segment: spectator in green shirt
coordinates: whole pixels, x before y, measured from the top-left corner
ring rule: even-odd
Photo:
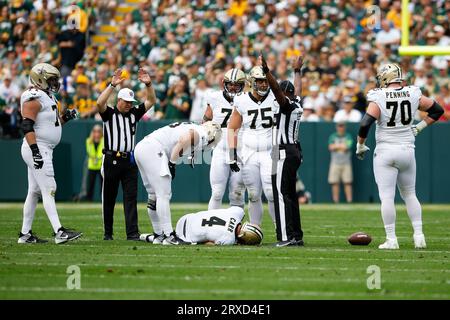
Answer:
[[[352,203],[352,184],[353,180],[351,156],[351,151],[353,144],[353,139],[350,134],[346,133],[346,128],[345,123],[339,122],[336,126],[336,132],[329,137],[328,144],[328,148],[331,154],[331,158],[329,170],[328,181],[332,188],[332,196],[334,203],[338,203],[340,194],[340,183],[344,183],[344,190],[347,203]]]
[[[169,88],[167,101],[168,103],[165,112],[165,119],[171,119],[175,120],[186,119],[189,117],[190,107],[190,102],[189,97],[186,92],[186,84],[185,80],[180,80],[175,83],[171,88]]]

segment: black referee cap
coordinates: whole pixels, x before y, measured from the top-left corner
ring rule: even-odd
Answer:
[[[293,84],[288,80],[285,80],[280,82],[280,88],[281,88],[283,92],[288,93],[294,93],[295,89]]]

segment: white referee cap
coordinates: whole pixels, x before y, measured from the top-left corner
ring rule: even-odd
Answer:
[[[118,99],[122,99],[129,102],[137,102],[134,98],[134,93],[131,89],[127,88],[123,88],[119,91],[118,95]]]

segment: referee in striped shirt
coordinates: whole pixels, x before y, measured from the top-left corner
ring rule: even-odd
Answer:
[[[134,158],[135,136],[138,122],[141,118],[156,102],[156,97],[149,74],[141,68],[138,74],[138,80],[147,86],[147,96],[145,102],[134,107],[132,102],[137,102],[134,98],[134,92],[127,88],[123,88],[118,92],[117,106],[113,108],[106,105],[108,99],[118,85],[124,81],[121,68],[116,70],[109,85],[97,99],[97,107],[103,121],[104,141],[103,181],[102,202],[104,229],[104,240],[113,240],[113,215],[119,184],[122,183],[127,240],[139,240],[137,205],[137,192],[138,170]]]
[[[283,80],[279,85],[271,73],[263,56],[261,54],[260,59],[263,70],[266,74],[270,87],[274,94],[279,107],[279,112],[275,115],[276,119],[273,134],[273,152],[272,185],[274,198],[277,240],[276,247],[293,246],[303,246],[303,233],[301,227],[299,205],[296,192],[296,181],[297,173],[302,161],[302,153],[298,137],[298,132],[300,120],[303,110],[301,103],[301,68],[303,64],[303,60],[302,55],[298,58],[294,68],[295,73],[294,86],[289,80]]]

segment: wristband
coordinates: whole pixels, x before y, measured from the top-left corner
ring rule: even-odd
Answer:
[[[262,68],[263,72],[267,74],[268,73],[270,72],[269,68],[267,66],[263,66]]]
[[[294,71],[295,73],[299,73],[302,74],[301,68],[295,68]]]
[[[29,146],[32,151],[32,153],[39,152],[39,149],[37,144],[36,143]]]
[[[416,129],[419,131],[421,131],[426,127],[429,125],[423,120],[416,125]]]
[[[116,88],[117,85],[113,85],[111,81],[109,84],[109,86],[110,86],[114,88]]]

